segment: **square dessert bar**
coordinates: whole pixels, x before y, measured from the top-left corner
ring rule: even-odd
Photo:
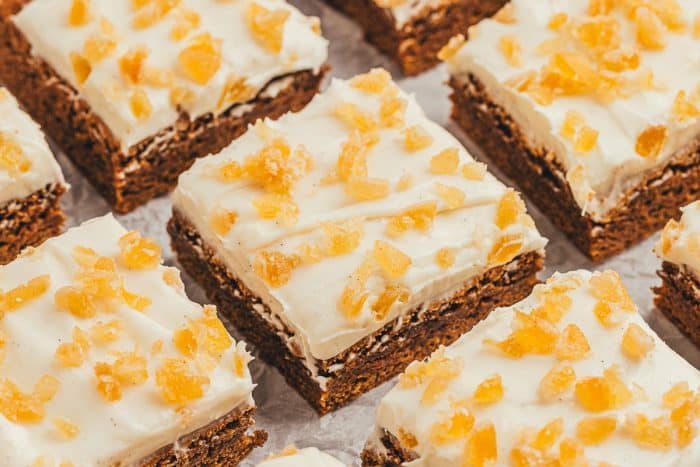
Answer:
[[[586,0],[555,0],[544,2],[513,0],[499,17],[482,21],[469,32],[471,39],[462,46],[457,38],[443,52],[450,65],[454,119],[504,173],[516,181],[524,193],[590,258],[598,262],[623,250],[662,228],[669,219],[680,215],[679,208],[700,196],[700,94],[697,88],[700,78],[700,2],[689,0],[611,2]]]
[[[0,268],[0,465],[11,467],[30,466],[188,466],[237,465],[252,449],[263,444],[267,435],[261,431],[250,433],[255,407],[251,394],[254,387],[247,365],[250,359],[243,342],[235,343],[219,320],[214,306],[200,306],[187,298],[177,270],[161,265],[160,247],[151,240],[126,230],[110,215],[87,222],[24,252],[18,259]]]
[[[258,464],[257,467],[347,467],[335,458],[313,447],[300,449],[293,446],[289,446],[279,453],[271,455],[264,461]]]
[[[579,271],[554,275],[546,284],[538,285],[531,296],[512,307],[496,311],[451,346],[437,350],[428,360],[412,363],[400,377],[397,385],[381,400],[377,413],[375,433],[370,437],[363,453],[363,466],[423,465],[428,466],[489,466],[494,465],[580,467],[587,466],[692,467],[700,465],[700,438],[696,437],[700,414],[700,373],[665,344],[646,324],[615,271],[596,272]]]
[[[498,305],[513,303],[529,293],[542,266],[545,241],[539,234],[518,195],[487,173],[447,131],[427,118],[414,99],[399,89],[386,71],[377,69],[348,81],[336,80],[301,112],[282,117],[278,122],[262,121],[219,154],[203,159],[182,175],[173,196],[174,214],[168,226],[173,247],[181,264],[266,361],[277,367],[290,384],[320,413],[331,411],[396,375],[412,361],[430,354],[441,344],[452,342]]]
[[[0,79],[118,212],[126,212],[174,188],[179,174],[190,166],[196,158],[218,151],[244,132],[248,124],[264,116],[273,118],[302,108],[316,92],[326,69],[327,41],[321,37],[318,18],[306,17],[283,0],[243,0],[239,1],[183,0],[120,1],[106,0],[6,0],[0,6]]]
[[[465,32],[470,26],[495,13],[505,4],[507,0],[327,0],[325,1],[354,19],[364,30],[366,39],[382,51],[395,59],[405,74],[416,75],[433,67],[440,63],[438,53],[454,35]]]
[[[4,88],[0,87],[0,264],[5,264],[13,259],[26,247],[38,245],[46,239],[61,232],[65,218],[60,206],[60,199],[69,186],[64,181],[62,173],[39,127],[27,114],[22,111],[14,97]]]
[[[655,303],[660,311],[666,316],[686,335],[698,346],[700,346],[700,202],[695,202],[683,208],[683,212],[680,222],[672,220],[667,224],[655,249],[656,253],[663,261],[662,267],[658,274],[662,280],[662,285],[654,290],[656,294]]]

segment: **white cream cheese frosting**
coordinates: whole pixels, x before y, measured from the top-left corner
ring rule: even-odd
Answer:
[[[700,132],[698,83],[700,79],[700,29],[697,21],[700,5],[696,0],[593,2],[586,0],[550,0],[544,1],[512,0],[503,12],[474,26],[469,32],[470,39],[448,60],[451,74],[459,78],[472,74],[483,84],[489,97],[509,114],[524,132],[529,146],[551,152],[565,172],[577,202],[593,219],[604,221],[608,212],[650,171],[665,164],[675,155],[694,143]],[[554,72],[557,64],[563,64],[558,73]],[[553,95],[546,91],[556,88]]]
[[[373,0],[381,7],[389,9],[391,12],[399,29],[418,15],[427,9],[437,7],[443,4],[453,3],[456,0]]]
[[[258,464],[257,467],[345,467],[345,465],[335,458],[313,447],[300,449],[290,446],[278,454],[270,456],[268,459]]]
[[[673,351],[646,325],[617,275],[611,271],[594,273],[580,271],[555,275],[545,284],[537,286],[530,297],[512,307],[499,309],[449,347],[440,349],[426,362],[414,362],[399,379],[398,384],[381,400],[377,413],[377,431],[366,447],[382,450],[379,438],[388,432],[419,457],[406,466],[485,465],[559,465],[685,467],[700,465],[700,439],[696,438],[700,400],[700,373]],[[528,458],[532,463],[516,463]]]
[[[331,358],[410,309],[447,298],[490,267],[508,262],[521,253],[541,251],[545,244],[517,195],[488,174],[446,130],[427,119],[413,97],[402,92],[382,69],[345,81],[335,80],[300,113],[289,114],[276,121],[263,121],[219,154],[202,159],[182,175],[173,196],[174,209],[188,219],[230,270],[270,308],[275,318],[292,329],[306,355],[319,359]],[[284,181],[294,180],[287,194],[279,195]],[[427,208],[423,216],[406,212],[420,206]],[[389,272],[381,265],[384,252],[388,263]]]
[[[284,0],[254,0],[226,1],[194,0],[137,2],[104,0],[32,0],[12,19],[32,45],[33,53],[45,60],[80,93],[94,111],[108,126],[125,149],[175,123],[179,106],[193,118],[210,112],[217,114],[236,102],[249,100],[267,83],[276,77],[302,70],[318,70],[325,62],[327,55],[327,41],[321,37],[317,18],[306,17]],[[146,52],[126,66],[127,72],[120,64],[120,59],[140,49]]]
[[[89,221],[26,252],[13,262],[0,268],[0,288],[3,292],[0,313],[0,465],[11,467],[46,465],[104,466],[129,465],[239,407],[251,407],[253,384],[246,364],[250,360],[243,343],[234,343],[216,317],[214,307],[203,307],[187,299],[177,270],[161,265],[158,247],[134,233],[128,234],[111,215]],[[34,408],[23,410],[15,404],[19,400]],[[36,393],[40,380],[46,389]]]
[[[24,198],[50,185],[64,184],[64,179],[60,168],[53,155],[39,126],[24,112],[20,108],[15,98],[4,88],[0,87],[0,147],[0,205],[12,200]]]
[[[683,214],[680,221],[671,220],[667,225],[661,235],[660,239],[655,247],[655,251],[658,256],[664,260],[674,264],[688,268],[700,278],[700,201],[696,201],[688,205],[682,209]]]

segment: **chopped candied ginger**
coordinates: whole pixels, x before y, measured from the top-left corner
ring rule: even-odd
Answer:
[[[69,11],[68,18],[68,23],[70,26],[77,27],[86,25],[91,19],[90,4],[89,0],[73,0]]]
[[[664,25],[654,11],[646,6],[641,6],[635,9],[634,18],[636,29],[636,39],[638,44],[645,49],[654,50],[660,50],[666,48],[666,41],[664,35]]]
[[[555,467],[559,467],[559,463],[553,455],[533,449],[527,446],[515,446],[510,453],[510,465],[513,467],[549,466]]]
[[[253,269],[257,275],[269,285],[276,288],[284,285],[289,282],[293,270],[301,264],[301,258],[297,255],[285,255],[284,253],[273,251],[262,251],[258,252],[253,262]]]
[[[437,212],[437,203],[434,201],[427,201],[416,204],[407,209],[400,214],[393,217],[388,222],[386,230],[387,234],[392,237],[398,237],[410,229],[414,228],[426,233],[431,227]]]
[[[406,272],[412,263],[411,258],[397,248],[386,242],[381,240],[376,240],[373,249],[373,257],[385,275],[390,279],[398,279],[404,276]]]
[[[92,67],[90,63],[82,54],[75,52],[70,52],[70,58],[73,71],[76,80],[79,85],[83,84],[88,78],[92,71]]]
[[[531,314],[536,317],[543,319],[553,324],[557,324],[561,319],[571,308],[573,301],[566,293],[566,289],[560,290],[555,286],[552,286],[542,289],[538,287],[537,292],[540,296],[541,304],[532,310]]]
[[[125,385],[139,385],[145,382],[148,378],[147,359],[135,351],[129,352],[119,352],[116,359],[111,365],[113,375],[120,384]]]
[[[596,130],[588,126],[583,126],[579,131],[575,138],[574,143],[574,150],[580,153],[585,153],[589,152],[594,149],[597,144],[599,132]]]
[[[73,328],[72,337],[72,342],[64,342],[59,344],[55,352],[55,359],[60,366],[67,368],[71,368],[80,367],[84,362],[90,348],[90,343],[87,334],[77,326]]]
[[[669,408],[673,408],[691,398],[695,393],[691,390],[687,381],[683,381],[676,384],[663,394],[663,398],[662,399],[665,407]]]
[[[592,412],[601,412],[609,410],[621,408],[629,404],[633,399],[634,395],[621,378],[617,370],[613,367],[605,370],[602,377],[589,377],[581,379],[576,383],[575,390],[575,400],[586,410]]]
[[[291,226],[297,223],[299,212],[299,207],[291,196],[274,192],[265,194],[253,199],[252,203],[259,217],[263,219],[277,219],[281,220],[283,225],[287,226]]]
[[[458,34],[450,38],[450,40],[439,51],[437,55],[438,59],[442,61],[447,61],[453,58],[461,48],[466,41],[466,37],[462,34]]]
[[[550,19],[548,23],[548,28],[552,30],[556,31],[560,30],[563,26],[567,24],[569,20],[568,15],[560,12],[553,15]]]
[[[392,79],[390,74],[385,70],[381,68],[374,68],[367,73],[361,74],[354,77],[350,82],[353,87],[369,94],[379,94],[385,91],[385,90],[391,83]]]
[[[404,121],[404,116],[407,104],[406,100],[398,97],[390,97],[382,100],[379,111],[379,122],[383,127],[390,128],[400,127]]]
[[[93,302],[86,292],[77,287],[71,286],[67,286],[59,289],[56,293],[54,298],[56,307],[61,311],[65,311],[79,318],[89,318],[94,316],[96,312],[95,306]]]
[[[92,341],[99,344],[105,344],[117,341],[120,337],[124,327],[122,322],[118,320],[112,320],[107,322],[99,321],[97,322],[90,327],[89,332]]]
[[[216,172],[217,177],[224,182],[231,182],[239,180],[243,177],[243,170],[240,164],[236,161],[230,161],[220,166]]]
[[[217,109],[224,109],[236,103],[245,102],[254,97],[257,91],[256,88],[248,84],[245,77],[235,76],[230,76],[227,80],[223,87],[219,98],[217,102]]]
[[[351,275],[348,283],[341,294],[338,301],[338,309],[349,319],[355,319],[361,313],[369,294],[364,289],[366,283],[373,271],[373,263],[368,260],[364,260]]]
[[[96,64],[108,57],[115,51],[117,44],[115,40],[109,37],[93,36],[89,36],[86,40],[83,46],[83,56],[92,64]]]
[[[120,238],[119,243],[121,254],[121,259],[124,265],[129,269],[135,270],[152,269],[159,265],[161,261],[161,249],[155,241],[149,238],[142,237],[140,233],[133,231],[126,234]]]
[[[586,459],[583,446],[577,440],[568,438],[561,441],[559,445],[559,465],[562,467],[585,467],[589,465]],[[598,467],[603,467],[602,465]]]
[[[465,408],[461,408],[443,420],[437,422],[430,428],[430,439],[434,444],[439,445],[450,443],[459,440],[466,439],[473,427],[475,422],[474,416]]]
[[[293,151],[286,140],[280,137],[274,137],[263,146],[258,152],[246,157],[242,167],[243,176],[268,192],[289,195],[296,182],[300,179],[302,175],[311,169],[312,161],[307,153],[300,147]]]
[[[510,261],[519,253],[523,246],[524,241],[521,234],[507,234],[499,237],[494,243],[488,255],[487,260],[489,265],[496,265],[508,263]]]
[[[410,297],[410,289],[403,285],[390,285],[392,284],[386,286],[383,291],[372,305],[371,308],[374,316],[377,321],[381,321],[385,319],[390,308],[396,303],[407,303]]]
[[[136,119],[140,121],[147,119],[151,116],[153,108],[148,96],[145,91],[141,89],[137,89],[131,96],[130,101],[130,108],[132,113]]]
[[[404,140],[404,146],[407,151],[412,152],[419,151],[428,147],[432,144],[433,138],[424,128],[418,125],[414,125],[403,130]]]
[[[597,17],[583,22],[577,25],[574,29],[575,37],[589,50],[595,52],[600,52],[617,49],[621,44],[620,24],[617,19],[609,17]]]
[[[29,280],[25,283],[21,284],[6,292],[0,290],[0,319],[4,312],[8,312],[16,310],[28,303],[43,296],[48,290],[50,286],[50,275],[41,275]]]
[[[471,436],[466,444],[464,455],[465,465],[472,467],[486,467],[495,465],[498,459],[497,436],[495,426],[491,423],[489,423],[473,429]]]
[[[482,405],[486,405],[493,404],[500,401],[503,397],[504,391],[500,375],[494,375],[494,376],[487,378],[478,385],[473,394],[472,399],[475,404]]]
[[[426,383],[435,378],[445,379],[449,381],[459,375],[460,370],[458,362],[446,356],[444,347],[441,347],[431,355],[428,359],[421,361],[415,361],[409,365],[405,371],[399,378],[399,382],[398,387],[404,389],[410,389]]]
[[[507,35],[500,38],[499,43],[499,48],[507,63],[514,67],[519,67],[522,63],[521,57],[522,47],[518,39],[514,36]]]
[[[518,221],[519,216],[525,211],[525,205],[518,195],[514,190],[508,190],[500,200],[497,207],[495,223],[498,228],[502,230]]]
[[[125,78],[128,83],[133,84],[139,84],[143,78],[145,67],[144,65],[149,53],[148,49],[144,46],[140,46],[130,50],[125,54],[119,58],[118,63],[121,75]]]
[[[617,4],[617,0],[589,0],[587,12],[590,16],[607,15],[612,12],[615,8]]]
[[[208,377],[192,373],[186,360],[171,358],[166,358],[156,373],[156,384],[161,390],[161,395],[165,402],[177,406],[182,406],[200,398],[204,395],[204,386],[208,385],[210,381]]]
[[[175,41],[179,41],[183,39],[192,31],[200,26],[201,22],[200,14],[195,11],[185,7],[182,7],[177,10],[177,19],[170,31],[170,38]]]
[[[73,439],[78,436],[80,432],[80,428],[77,424],[66,418],[62,417],[57,417],[52,420],[55,429],[62,439],[67,440]]]
[[[273,53],[279,53],[282,49],[284,37],[284,27],[291,13],[287,9],[281,8],[270,10],[255,2],[251,2],[246,13],[246,20],[251,33],[257,42],[261,44],[264,48]]]
[[[132,293],[122,287],[118,291],[121,298],[128,306],[137,311],[144,311],[151,305],[152,301],[150,298]]]
[[[368,148],[362,136],[357,132],[352,132],[348,140],[344,142],[337,160],[336,169],[337,176],[340,181],[347,181],[351,178],[356,177],[366,177],[368,173],[367,164],[367,154]]]
[[[568,140],[573,140],[578,130],[586,122],[582,114],[574,110],[570,110],[566,113],[564,121],[560,130],[560,135]]]
[[[672,109],[673,114],[676,119],[681,122],[697,118],[700,114],[700,111],[696,105],[688,98],[687,94],[684,90],[680,90],[675,97]]]
[[[513,325],[513,330],[509,336],[504,340],[500,341],[496,341],[492,339],[486,339],[484,343],[497,349],[506,355],[512,358],[520,358],[527,354],[546,355],[553,353],[558,339],[559,333],[548,321],[516,310]]]
[[[430,161],[430,171],[435,174],[442,175],[451,175],[456,173],[460,162],[459,156],[459,152],[457,148],[448,148],[433,156]]]
[[[645,358],[648,353],[653,349],[655,344],[654,339],[639,326],[635,323],[631,323],[625,331],[622,337],[621,348],[624,355],[634,361],[640,361]]]
[[[462,165],[462,175],[464,179],[470,180],[479,181],[483,180],[486,174],[487,170],[486,165],[482,163],[478,162],[472,162]]]
[[[625,431],[634,441],[640,447],[652,450],[667,451],[673,447],[674,439],[673,425],[668,418],[661,416],[651,419],[642,414],[633,414],[628,417],[625,423]]]
[[[455,251],[451,248],[445,247],[438,250],[435,256],[435,261],[438,266],[443,269],[447,269],[453,266],[455,262]]]
[[[239,217],[236,211],[221,209],[214,210],[210,219],[210,224],[214,231],[219,235],[225,236],[229,233]]]
[[[60,383],[55,377],[48,375],[43,375],[35,385],[33,389],[32,393],[23,393],[17,385],[8,378],[0,378],[0,413],[11,422],[18,423],[37,423],[44,419],[45,412],[44,404],[52,400],[60,387]]]
[[[552,448],[558,439],[562,434],[564,430],[564,420],[561,418],[556,418],[548,423],[538,431],[534,437],[530,442],[531,447],[541,452],[545,452]]]
[[[199,85],[204,85],[208,83],[218,71],[221,65],[221,46],[220,41],[213,39],[209,33],[204,33],[193,38],[187,46],[181,50],[178,56],[178,61],[187,78]]]
[[[590,353],[590,345],[583,331],[575,324],[568,324],[560,335],[555,350],[555,354],[559,360],[569,360],[573,361],[585,359]]]
[[[137,10],[132,22],[133,27],[136,29],[143,29],[151,27],[160,21],[180,3],[180,0],[158,0],[141,2],[137,0],[139,2]]]
[[[582,419],[577,423],[576,430],[576,436],[579,441],[585,445],[597,445],[602,443],[610,437],[615,431],[617,427],[617,419],[612,416],[602,416],[600,417],[587,417]]]
[[[605,52],[601,58],[601,63],[605,69],[615,72],[621,72],[629,70],[635,70],[640,67],[641,60],[639,52],[635,50],[611,50],[606,52]]]
[[[551,402],[561,397],[564,393],[570,389],[576,380],[576,375],[572,366],[566,362],[560,362],[551,369],[548,372],[542,379],[539,384],[538,393],[541,399],[546,402]]]
[[[436,182],[435,184],[435,188],[438,194],[445,204],[448,209],[456,209],[461,207],[465,204],[466,194],[459,187],[451,186]]]
[[[641,156],[648,159],[655,160],[661,152],[666,142],[668,134],[667,126],[662,125],[657,125],[648,127],[638,135],[635,146],[635,151]]]
[[[358,202],[370,201],[385,198],[389,195],[390,189],[389,183],[386,179],[367,177],[351,177],[345,185],[345,193],[352,199]]]
[[[400,192],[405,191],[409,189],[413,186],[415,182],[415,178],[410,174],[405,174],[401,176],[396,185],[396,190]]]
[[[377,131],[378,127],[378,122],[369,114],[362,111],[357,105],[348,102],[344,102],[335,107],[335,115],[349,127],[362,133],[373,133]]]
[[[613,305],[618,309],[625,312],[631,313],[635,312],[637,308],[617,272],[610,270],[596,273],[590,279],[589,284],[591,292],[595,298]]]
[[[322,226],[326,242],[326,253],[330,256],[339,256],[348,254],[355,250],[359,245],[362,239],[364,233],[362,223],[357,220],[349,221],[337,223],[326,222]]]

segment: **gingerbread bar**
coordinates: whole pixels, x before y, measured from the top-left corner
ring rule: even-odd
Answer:
[[[213,306],[200,306],[187,298],[177,269],[162,266],[160,247],[151,240],[125,230],[110,215],[87,222],[24,252],[18,259],[0,268],[0,369],[0,463],[5,466],[62,466],[133,465],[142,467],[236,465],[267,438],[263,431],[250,433],[255,407],[251,394],[254,387],[247,365],[250,359],[243,342],[235,342],[221,323]]]
[[[178,175],[198,157],[221,150],[258,118],[279,116],[302,108],[317,91],[325,69],[327,42],[320,35],[319,19],[306,17],[282,0],[243,0],[229,3],[204,0],[117,2],[110,0],[7,0],[0,5],[0,79],[118,212],[127,212],[175,187]]]
[[[505,4],[507,0],[325,0],[330,4],[355,20],[364,30],[366,39],[398,62],[404,73],[408,75],[416,75],[433,67],[439,63],[438,53],[452,36],[467,31],[468,27],[495,13]]]
[[[61,171],[38,125],[25,113],[20,109],[17,102],[5,88],[0,88],[0,264],[4,264],[14,259],[24,248],[37,245],[50,237],[60,233],[65,218],[60,206],[60,198],[68,188]]]
[[[169,224],[172,245],[182,265],[267,362],[277,367],[287,380],[320,414],[336,409],[401,372],[413,360],[430,354],[438,345],[452,342],[497,306],[515,302],[529,293],[542,266],[544,241],[517,194],[497,181],[444,129],[427,118],[414,99],[399,89],[386,71],[378,69],[347,81],[336,80],[301,112],[262,122],[219,154],[202,159],[182,175],[173,196],[174,214]]]
[[[700,34],[696,19],[700,13],[700,3],[690,0],[659,2],[604,2],[584,0],[541,2],[514,0],[495,18],[482,21],[469,32],[471,39],[462,46],[458,37],[441,54],[449,60],[453,93],[453,118],[483,150],[488,158],[519,185],[523,192],[588,256],[598,262],[627,248],[662,228],[668,220],[680,215],[679,208],[700,196],[700,94],[696,91],[700,76],[700,56],[688,53],[700,46]]]
[[[700,373],[665,344],[646,324],[615,271],[596,272],[579,271],[555,275],[545,284],[537,286],[531,296],[511,308],[497,310],[451,346],[437,350],[428,360],[412,363],[400,377],[397,385],[381,400],[377,413],[376,428],[362,455],[364,467],[409,465],[462,466],[502,465],[684,467],[700,466],[700,438],[696,437],[700,413]]]
[[[655,303],[660,311],[667,317],[687,336],[700,347],[700,202],[694,202],[683,209],[683,213],[680,221],[671,220],[665,228],[655,249],[656,253],[663,261],[662,267],[658,274],[662,280],[662,285],[654,290],[656,294]]]

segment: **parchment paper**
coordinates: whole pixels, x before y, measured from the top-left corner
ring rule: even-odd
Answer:
[[[258,386],[254,394],[258,406],[257,425],[269,432],[269,441],[242,465],[253,466],[272,452],[276,452],[293,443],[300,447],[314,446],[327,451],[349,465],[360,466],[358,456],[373,426],[375,408],[379,400],[394,385],[392,381],[372,391],[345,408],[321,418],[289,387],[274,369],[257,360],[252,363],[253,377]],[[390,71],[403,89],[414,94],[430,118],[445,126],[467,146],[476,157],[480,155],[456,126],[449,121],[448,88],[445,84],[447,73],[444,66],[414,78],[403,78],[396,66],[364,41],[360,29],[352,22],[318,0],[292,0],[303,12],[321,17],[324,34],[330,41],[330,62],[333,76],[348,78],[377,66],[383,66]],[[653,307],[651,287],[660,282],[655,273],[660,261],[650,252],[658,235],[596,268],[613,268],[621,274],[635,301],[652,328],[673,348],[697,367],[700,363],[700,352],[667,320]],[[64,155],[59,155],[59,160],[72,189],[65,197],[64,204],[71,226],[110,211],[109,207]],[[153,201],[130,214],[117,217],[127,228],[136,229],[156,239],[163,248],[166,263],[178,266],[170,249],[165,226],[170,216],[171,204],[167,196]],[[550,239],[547,251],[545,278],[554,272],[594,267],[530,204],[530,211],[543,235]],[[183,273],[183,278],[192,299],[205,304],[206,300],[200,288]]]

